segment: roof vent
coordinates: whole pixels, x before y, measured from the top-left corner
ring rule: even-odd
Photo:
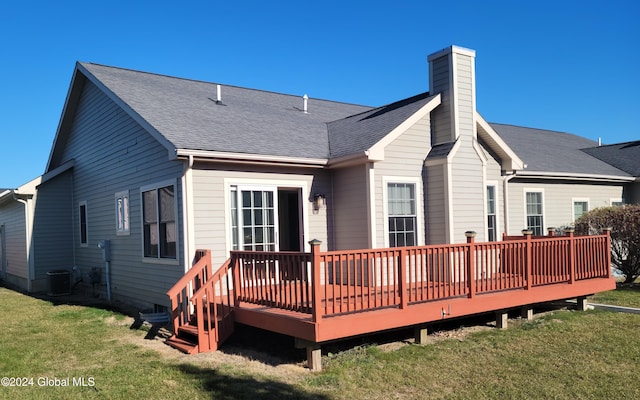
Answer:
[[[309,98],[307,94],[306,93],[303,97],[303,111],[304,113],[308,113],[308,100]]]
[[[217,84],[216,87],[216,98],[215,102],[217,103],[221,103],[222,99],[221,98],[221,85]]]

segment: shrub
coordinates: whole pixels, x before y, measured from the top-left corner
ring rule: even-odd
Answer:
[[[612,228],[611,235],[611,248],[612,262],[615,267],[625,278],[625,283],[633,283],[640,275],[640,205],[626,205],[619,207],[608,207],[595,209],[583,215],[575,222],[576,234],[599,234],[603,228],[609,227]]]

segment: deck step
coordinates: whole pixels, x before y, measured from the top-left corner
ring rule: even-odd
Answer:
[[[198,334],[198,327],[193,325],[188,324],[190,325],[184,325],[179,327],[178,330],[179,330],[179,336],[184,337],[183,335],[180,335],[182,333],[193,336],[193,337],[197,338]]]
[[[198,353],[198,345],[191,341],[187,340],[174,336],[173,336],[165,341],[165,343],[174,348],[186,354],[194,354]]]

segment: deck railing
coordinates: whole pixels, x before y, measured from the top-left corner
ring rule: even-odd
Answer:
[[[559,283],[571,283],[576,280],[610,276],[609,263],[609,235],[575,237],[571,231],[565,236],[534,237],[529,233],[500,242],[475,243],[475,235],[469,234],[466,243],[459,244],[320,252],[320,242],[312,242],[311,253],[285,252],[231,252],[238,270],[234,272],[238,300],[310,314],[317,320],[322,317],[388,307],[405,308],[411,304],[455,297],[473,297],[480,294],[504,290],[523,289]]]

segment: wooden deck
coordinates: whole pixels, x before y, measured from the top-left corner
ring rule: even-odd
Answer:
[[[324,342],[401,327],[422,326],[430,322],[488,312],[505,310],[558,300],[583,297],[598,292],[616,288],[610,273],[609,233],[596,236],[574,237],[571,232],[566,236],[534,238],[529,235],[499,242],[476,243],[472,234],[464,244],[344,251],[320,252],[318,242],[311,242],[312,251],[308,253],[276,252],[232,252],[230,259],[214,273],[211,268],[210,253],[202,250],[200,259],[188,274],[168,293],[172,301],[174,333],[183,351],[198,352],[215,350],[231,333],[236,322],[294,337],[311,351],[317,351]]]

